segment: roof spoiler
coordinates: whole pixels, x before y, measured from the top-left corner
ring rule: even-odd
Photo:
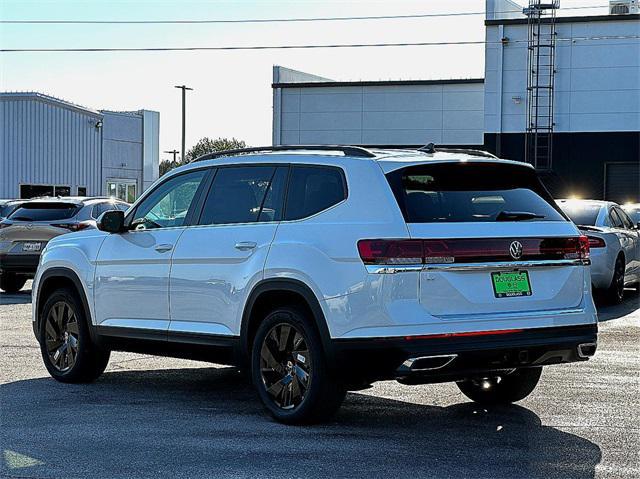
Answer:
[[[485,157],[495,159],[499,159],[498,157],[488,152],[483,150],[462,148],[444,148],[438,147],[438,149],[434,143],[430,143],[416,150],[428,154],[433,154],[437,152],[456,153],[462,153],[477,156]]]

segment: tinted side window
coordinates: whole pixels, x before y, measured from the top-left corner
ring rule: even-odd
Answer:
[[[623,224],[621,219],[614,208],[613,207],[610,211],[610,217],[611,225],[616,228],[623,228]]]
[[[307,166],[293,166],[290,178],[285,217],[288,221],[308,217],[326,209],[344,200],[347,196],[346,184],[343,173],[339,168],[333,167]]]
[[[121,203],[107,202],[103,203],[100,203],[94,206],[92,212],[92,217],[97,219],[101,214],[107,211],[115,210],[119,210],[126,211],[127,208],[123,208]]]
[[[633,229],[633,224],[631,220],[626,213],[622,210],[618,208],[615,209],[615,210],[619,216],[623,224],[625,229]]]
[[[160,185],[140,203],[134,214],[132,225],[138,229],[148,229],[168,227],[178,227],[183,225],[189,210],[200,185],[207,172],[203,170],[196,170],[173,177]]]
[[[276,211],[272,206],[269,212],[262,213],[267,193],[271,188],[272,181],[275,177],[276,167],[272,166],[239,166],[237,167],[225,167],[219,168],[205,202],[199,224],[203,225],[257,222],[261,216],[261,221],[270,221],[269,216],[275,217]]]

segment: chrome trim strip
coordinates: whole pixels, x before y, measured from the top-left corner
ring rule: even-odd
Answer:
[[[402,366],[412,371],[425,371],[436,370],[441,369],[447,366],[454,360],[459,356],[456,354],[448,354],[446,355],[441,355],[425,356],[413,358],[410,358],[403,362]],[[413,363],[419,360],[426,359],[436,359],[438,358],[448,358],[449,360],[445,362],[441,365],[436,367],[426,368],[413,368]]]
[[[586,266],[590,264],[590,260],[578,259],[571,260],[548,260],[526,261],[503,262],[485,263],[466,263],[454,264],[424,265],[423,270],[428,271],[469,271],[492,270],[506,270],[526,268],[552,267],[573,266]]]
[[[591,263],[589,259],[573,259],[569,260],[543,260],[504,262],[481,263],[466,263],[432,264],[392,265],[381,264],[377,265],[366,265],[367,272],[373,274],[393,274],[405,272],[438,271],[460,271],[509,270],[527,268],[575,266],[589,266]]]
[[[423,268],[423,264],[407,265],[385,265],[381,264],[379,265],[366,265],[367,272],[374,274],[392,274],[406,272],[421,272]]]

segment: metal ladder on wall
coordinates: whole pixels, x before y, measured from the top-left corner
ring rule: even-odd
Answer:
[[[560,0],[530,0],[528,7],[523,10],[528,19],[528,42],[527,111],[525,141],[525,160],[540,170],[550,170],[552,165],[554,118],[554,93],[556,29],[555,25],[556,11],[559,7]]]

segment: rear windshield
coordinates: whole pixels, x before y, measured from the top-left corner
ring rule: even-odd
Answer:
[[[485,163],[445,163],[407,167],[387,174],[387,178],[393,190],[407,223],[467,222],[526,221],[565,221],[549,194],[539,181],[534,171],[523,166]]]
[[[7,217],[20,205],[18,204],[6,204],[4,205],[0,205],[0,218],[3,217]]]
[[[594,226],[601,208],[601,205],[588,204],[573,202],[568,202],[559,204],[567,216],[577,225]]]
[[[39,203],[24,204],[10,215],[10,220],[21,221],[50,221],[63,220],[71,218],[79,211],[80,206],[68,203],[49,203],[37,202]]]

